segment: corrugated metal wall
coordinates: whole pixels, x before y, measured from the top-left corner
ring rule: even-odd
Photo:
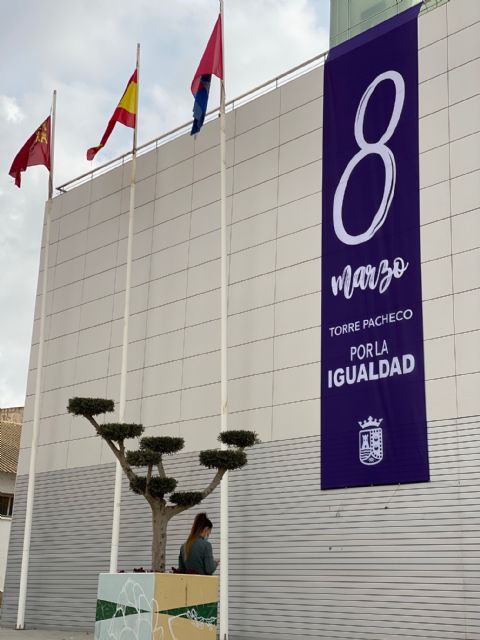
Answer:
[[[425,638],[467,640],[480,639],[480,432],[478,419],[435,422],[429,425],[432,478],[431,483],[319,492],[319,439],[311,437],[265,443],[252,450],[248,467],[231,475],[231,522],[230,543],[231,569],[231,640],[305,640],[313,638],[355,640],[401,640]],[[97,573],[108,569],[113,468],[104,466],[41,474],[38,478],[30,576],[26,621],[28,626],[92,629]],[[142,499],[125,490],[119,567],[125,569],[150,565],[150,515]],[[19,516],[14,521],[2,624],[14,624],[22,534]],[[179,456],[177,475],[183,486],[201,487],[209,474],[197,468],[194,454]],[[189,527],[193,511],[171,522],[168,566],[176,563],[177,550]],[[218,523],[218,492],[206,504],[210,517]],[[24,511],[25,477],[20,478],[17,517]],[[219,533],[217,526],[211,539],[218,555]]]

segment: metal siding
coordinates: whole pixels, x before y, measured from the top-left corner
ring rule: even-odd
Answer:
[[[326,491],[319,491],[319,438],[313,437],[263,443],[250,452],[250,462],[244,470],[230,474],[230,619],[232,640],[306,640],[310,638],[396,640],[427,638],[473,640],[480,637],[480,526],[479,451],[478,421],[459,421],[430,426],[431,483]],[[37,484],[26,622],[28,626],[89,630],[93,625],[97,572],[108,570],[113,476],[112,465],[39,474]],[[144,501],[125,488],[122,515],[119,569],[150,565],[150,512]],[[26,477],[21,477],[14,521],[2,623],[15,623]],[[174,472],[182,487],[201,488],[211,474],[196,467],[196,454],[180,454]],[[176,565],[178,550],[190,526],[195,509],[170,522],[167,567]],[[215,524],[212,539],[216,556],[219,544],[217,491],[204,505]]]

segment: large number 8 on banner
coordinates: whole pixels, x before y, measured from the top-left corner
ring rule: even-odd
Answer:
[[[385,221],[394,194],[396,178],[396,169],[395,160],[392,152],[386,144],[392,136],[398,124],[404,103],[405,95],[405,84],[402,76],[397,71],[389,70],[377,76],[364,93],[359,103],[355,119],[354,130],[355,138],[360,150],[354,155],[347,165],[340,180],[335,193],[333,207],[333,218],[335,233],[340,241],[349,245],[356,245],[368,241],[381,227]],[[382,158],[385,169],[385,182],[383,196],[378,209],[368,229],[363,233],[356,235],[352,235],[347,232],[343,223],[343,203],[348,182],[354,169],[365,156],[372,155],[378,155]],[[376,143],[368,143],[364,138],[364,118],[369,99],[377,86],[385,80],[392,80],[395,86],[395,100],[390,121],[384,133]]]

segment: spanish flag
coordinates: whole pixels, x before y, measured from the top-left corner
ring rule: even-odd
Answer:
[[[20,150],[13,161],[9,173],[15,180],[15,186],[21,187],[21,173],[25,171],[29,166],[40,165],[44,165],[50,172],[51,166],[50,137],[51,137],[51,117],[49,116],[38,128],[26,142]]]
[[[137,70],[135,70],[127,85],[123,95],[109,122],[99,145],[88,149],[87,154],[87,160],[93,160],[98,151],[105,145],[112,132],[117,121],[128,127],[135,128],[136,119],[137,99],[138,86],[137,83]]]

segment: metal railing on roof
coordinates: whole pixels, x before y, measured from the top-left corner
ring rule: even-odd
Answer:
[[[420,12],[420,13],[424,13],[434,9],[450,1],[451,0],[423,0],[423,6]]]
[[[328,51],[326,51],[298,65],[226,103],[226,111],[229,112],[277,88],[290,81],[295,79],[324,64]],[[124,164],[131,159],[132,151],[129,151],[57,187],[56,190],[62,193],[81,185],[92,179]],[[153,150],[177,138],[190,132],[192,124],[191,120],[152,140],[137,147],[137,157]],[[205,122],[209,122],[218,117],[219,107],[206,114]]]
[[[294,79],[305,74],[324,63],[328,54],[327,50],[252,89],[245,93],[226,103],[226,111],[229,112]],[[131,150],[57,187],[56,190],[63,193],[128,162],[133,154]],[[191,120],[142,145],[137,148],[137,157],[153,150],[189,132],[191,128]],[[423,5],[421,13],[431,10],[449,1],[450,0],[423,0]],[[209,122],[218,117],[219,107],[206,114],[205,122]]]

